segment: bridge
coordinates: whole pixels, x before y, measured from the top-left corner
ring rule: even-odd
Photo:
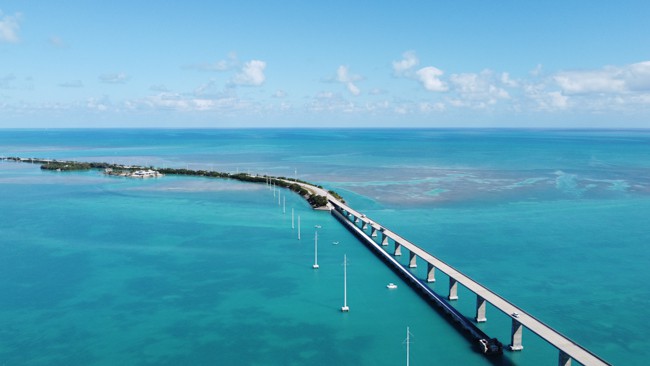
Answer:
[[[386,256],[401,257],[403,249],[409,252],[408,267],[413,268],[417,267],[418,258],[427,264],[426,278],[421,281],[417,281],[412,273],[406,269],[394,259],[393,260],[402,270],[401,275],[412,283],[420,283],[420,289],[432,296],[440,297],[427,286],[421,283],[435,282],[436,269],[449,277],[449,283],[447,301],[458,301],[458,284],[462,285],[476,295],[476,311],[474,320],[478,323],[487,321],[486,314],[486,304],[489,303],[502,312],[512,318],[511,332],[509,348],[513,351],[523,351],[522,335],[523,327],[525,327],[546,341],[558,350],[558,366],[570,366],[573,359],[583,365],[593,366],[606,365],[611,365],[596,355],[497,294],[483,286],[466,275],[380,224],[338,200],[327,192],[316,187],[310,186],[308,188],[327,197],[333,215],[346,224],[351,231],[371,245],[388,249],[390,241],[393,241],[392,254],[382,249]],[[445,310],[451,314],[455,309],[447,303]],[[482,332],[474,326],[475,330],[469,332]]]
[[[605,361],[523,310],[444,262],[380,224],[374,221],[340,201],[323,189],[310,184],[279,178],[275,178],[289,184],[296,183],[314,194],[326,197],[332,214],[344,223],[346,227],[367,244],[371,244],[407,280],[444,308],[447,312],[460,322],[463,327],[479,338],[487,335],[473,325],[448,302],[458,300],[458,284],[462,285],[476,295],[476,313],[474,319],[478,323],[487,321],[486,314],[486,304],[489,303],[512,318],[510,349],[514,351],[523,351],[522,336],[524,326],[559,350],[558,365],[569,366],[572,360],[588,366],[611,365]],[[434,282],[436,269],[442,272],[449,277],[449,292],[446,301],[423,283]],[[427,263],[426,280],[419,280],[394,258],[402,255],[402,248],[409,253],[408,268],[417,268],[417,258]],[[49,162],[53,160],[0,157],[0,160],[13,160],[23,162]],[[382,248],[388,248],[390,239],[394,242],[392,255]],[[184,170],[182,174],[192,173],[203,176],[205,172]],[[379,244],[375,241],[379,239],[381,233],[381,240]],[[227,173],[221,173],[228,177]]]

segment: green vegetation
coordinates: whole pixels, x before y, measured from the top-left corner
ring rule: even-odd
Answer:
[[[338,200],[344,203],[345,203],[345,199],[336,192],[332,190],[330,190],[327,192]]]
[[[68,171],[91,170],[91,165],[87,163],[71,162],[50,162],[45,164],[41,165],[41,169],[45,170]]]
[[[313,195],[308,198],[308,202],[313,206],[311,207],[323,207],[327,205],[328,201],[328,200],[325,196],[317,195]]]
[[[312,193],[301,184],[322,188],[320,185],[317,186],[305,181],[290,178],[254,175],[243,173],[232,174],[230,173],[201,170],[193,170],[181,168],[166,168],[158,169],[154,167],[130,166],[115,164],[111,164],[100,162],[86,162],[66,161],[32,158],[8,157],[2,157],[1,160],[41,164],[41,169],[45,170],[64,171],[77,171],[95,169],[109,169],[114,172],[132,172],[136,170],[151,169],[166,175],[174,175],[197,176],[214,178],[231,179],[246,182],[272,184],[278,187],[286,188],[298,194],[307,200],[313,208],[325,207],[328,203],[327,197]],[[329,191],[330,195],[343,202],[345,202],[342,197],[333,191]]]

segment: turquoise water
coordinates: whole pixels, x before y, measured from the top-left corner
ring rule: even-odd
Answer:
[[[556,364],[557,352],[529,331],[524,333],[524,350],[491,362],[471,350],[471,344],[423,301],[327,213],[312,211],[300,197],[286,193],[286,213],[266,186],[220,180],[169,176],[155,180],[133,180],[103,176],[97,172],[69,173],[42,172],[36,165],[4,162],[0,168],[0,364],[54,365],[279,364],[404,364],[406,326],[413,334],[411,364],[542,365]],[[643,365],[650,355],[644,324],[650,304],[650,281],[647,221],[650,214],[650,132],[644,131],[410,130],[4,130],[0,132],[0,156],[28,156],[249,172],[298,177],[337,190],[357,209],[413,241],[614,364]],[[508,344],[510,319],[488,306],[488,322],[480,327]],[[348,255],[349,314],[342,314],[343,254]],[[471,317],[475,297],[461,288],[456,306]],[[319,271],[312,270],[314,225],[319,225]],[[302,241],[291,226],[291,209],[301,217]],[[444,295],[447,281],[440,273],[434,289]],[[398,283],[398,290],[387,291],[387,282]],[[424,277],[425,265],[416,270]]]

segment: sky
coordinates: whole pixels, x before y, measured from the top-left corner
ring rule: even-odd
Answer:
[[[248,1],[72,1],[0,1],[0,128],[117,127],[185,128],[294,127],[399,127],[650,128],[650,1],[584,1],[580,0],[516,1],[375,1]]]

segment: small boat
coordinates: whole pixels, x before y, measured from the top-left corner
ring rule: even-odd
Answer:
[[[501,355],[503,352],[503,347],[502,343],[495,338],[489,339],[479,339],[478,346],[479,351],[484,354],[489,355]]]
[[[339,241],[335,241],[331,243],[334,245],[338,245],[339,243]]]
[[[398,286],[393,283],[389,283],[386,287],[389,289],[396,289],[397,287]]]

